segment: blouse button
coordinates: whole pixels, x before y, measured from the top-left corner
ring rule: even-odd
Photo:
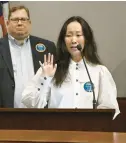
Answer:
[[[44,77],[44,81],[45,80],[48,78]]]

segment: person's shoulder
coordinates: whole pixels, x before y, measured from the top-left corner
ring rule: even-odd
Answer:
[[[1,38],[0,37],[0,42],[2,42],[8,39],[7,38],[6,36]]]
[[[112,76],[111,73],[108,68],[104,65],[97,65],[97,69],[98,68],[101,75],[102,76]]]
[[[54,42],[50,40],[42,38],[36,36],[30,35],[30,39],[32,40],[33,38],[35,40],[43,43],[47,43],[54,44]]]
[[[97,71],[98,72],[102,74],[109,73],[110,73],[108,69],[105,65],[98,64],[94,64],[90,63],[89,65],[92,69]]]
[[[98,67],[100,71],[100,78],[104,80],[106,84],[110,84],[114,87],[116,87],[116,85],[113,77],[111,72],[110,72],[106,66],[102,65],[98,65]]]
[[[95,65],[95,66],[99,71],[103,73],[104,72],[108,72],[109,71],[107,67],[104,65],[99,64]]]
[[[8,41],[8,36],[7,35],[1,38],[0,38],[0,45],[1,45],[5,43]],[[0,47],[1,47],[1,46]]]

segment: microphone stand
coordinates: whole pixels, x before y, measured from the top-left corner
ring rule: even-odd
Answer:
[[[89,79],[90,82],[92,86],[93,96],[93,109],[96,109],[96,102],[97,104],[95,97],[94,86],[91,79],[87,66],[85,61],[83,57],[83,55],[81,51],[82,48],[80,44],[78,46],[77,44],[77,49],[80,51],[82,59],[83,59],[83,62],[87,72]]]

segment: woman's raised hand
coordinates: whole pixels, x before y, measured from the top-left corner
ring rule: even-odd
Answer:
[[[41,66],[43,71],[42,74],[44,76],[54,76],[55,73],[57,68],[57,64],[54,65],[53,63],[54,61],[54,56],[49,53],[47,58],[46,54],[45,56],[44,54],[44,63],[42,64],[39,60],[40,66]]]

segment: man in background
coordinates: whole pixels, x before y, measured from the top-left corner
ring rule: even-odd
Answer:
[[[44,53],[45,55],[49,53],[50,53],[54,55],[55,57],[56,53],[56,48],[54,43],[50,41],[37,37],[30,35],[31,23],[29,9],[24,6],[16,6],[18,7],[13,7],[10,9],[7,23],[7,27],[8,33],[4,38],[0,39],[0,107],[9,108],[7,107],[16,108],[22,108],[26,107],[21,103],[21,98],[22,92],[27,84],[28,81],[31,80],[34,75],[40,66],[39,63],[40,60],[43,64],[44,58]]]

